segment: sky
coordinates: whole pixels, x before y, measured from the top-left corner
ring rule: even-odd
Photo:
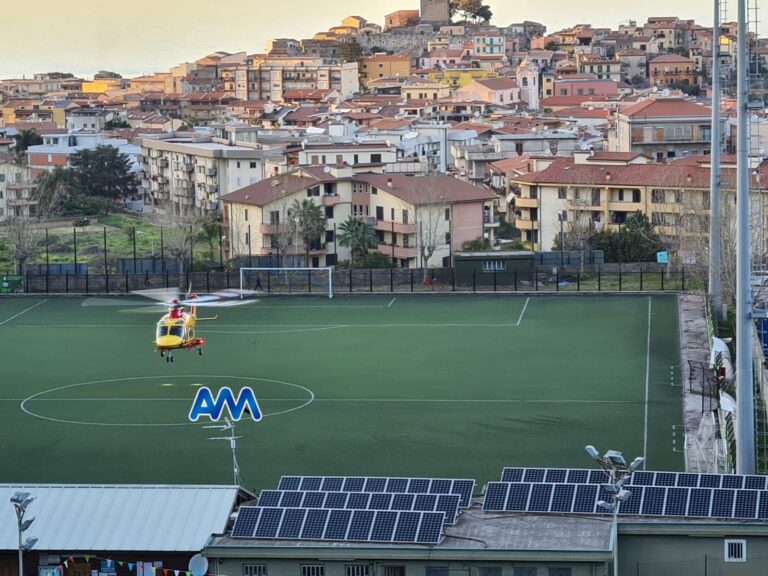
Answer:
[[[32,4],[13,2],[3,10],[3,31],[0,35],[0,78],[20,77],[38,72],[61,71],[88,78],[103,68],[129,77],[165,70],[178,63],[195,60],[216,50],[262,52],[268,39],[276,37],[311,38],[314,33],[336,25],[347,15],[357,15],[383,25],[383,15],[399,9],[419,9],[419,0],[221,0],[103,0],[97,3],[38,0]],[[494,13],[492,23],[503,27],[526,19],[544,23],[550,32],[578,23],[589,22],[595,26],[616,28],[620,22],[632,19],[642,24],[650,16],[678,16],[706,26],[712,26],[712,3],[699,0],[645,0],[641,2],[589,0],[486,0]],[[730,19],[735,20],[737,2],[730,2]]]

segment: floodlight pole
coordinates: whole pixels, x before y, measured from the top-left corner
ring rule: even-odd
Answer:
[[[635,470],[644,462],[644,458],[638,456],[630,465],[626,465],[622,452],[608,451],[602,457],[594,446],[588,445],[585,449],[588,455],[608,474],[612,488],[612,504],[607,506],[612,513],[611,541],[613,556],[613,576],[618,576],[618,514],[620,503],[632,494],[622,488],[626,481],[630,479]]]
[[[747,30],[746,0],[738,0],[737,105],[737,245],[736,336],[736,396],[737,400],[736,453],[736,473],[743,475],[755,474],[754,386],[753,377],[751,271],[750,228],[748,134],[748,87],[749,57],[746,38]]]
[[[720,183],[720,157],[721,153],[720,106],[721,99],[720,74],[720,0],[714,0],[714,12],[712,58],[712,86],[711,142],[710,153],[711,162],[710,177],[709,266],[708,290],[716,316],[722,320],[721,261]]]
[[[30,494],[25,492],[17,492],[11,497],[10,502],[14,507],[17,518],[18,538],[18,562],[19,576],[23,576],[23,553],[26,547],[22,541],[23,534],[30,526],[34,519],[24,521],[24,516],[28,506],[35,499],[30,497]],[[34,543],[37,539],[30,539],[28,542]]]

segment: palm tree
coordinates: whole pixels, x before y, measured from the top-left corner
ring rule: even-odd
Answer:
[[[322,207],[309,199],[305,199],[301,202],[297,199],[293,203],[289,211],[294,227],[292,231],[294,235],[301,238],[304,245],[307,262],[307,266],[309,266],[309,255],[311,243],[321,237],[326,229],[326,224],[327,220]]]
[[[357,257],[361,258],[366,255],[369,249],[378,246],[378,240],[374,227],[360,219],[349,216],[339,227],[339,234],[338,241],[340,245],[351,249],[353,261]]]

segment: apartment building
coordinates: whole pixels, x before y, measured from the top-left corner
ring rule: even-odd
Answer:
[[[561,231],[561,219],[566,227],[590,222],[596,230],[607,229],[617,231],[630,215],[640,211],[647,215],[659,234],[666,238],[670,245],[681,246],[685,240],[694,237],[705,240],[708,233],[707,215],[710,177],[709,158],[704,156],[659,165],[636,153],[598,152],[578,152],[571,158],[555,158],[543,169],[510,179],[511,188],[515,194],[514,207],[517,228],[521,230],[523,239],[535,250],[550,250]],[[732,203],[735,186],[735,164],[727,165],[723,163],[723,195],[730,195]],[[753,197],[767,194],[757,183],[768,178],[768,164],[763,164],[753,176]],[[766,204],[763,199],[753,204],[764,212]]]
[[[674,54],[666,54],[655,58],[650,61],[648,65],[648,75],[651,85],[661,87],[673,84],[691,85],[692,86],[697,84],[697,74],[694,60]]]
[[[295,263],[303,263],[312,267],[331,266],[342,260],[350,260],[351,252],[337,243],[338,226],[350,216],[362,219],[375,227],[379,242],[376,250],[392,258],[395,266],[404,268],[449,266],[452,251],[459,250],[465,241],[478,238],[499,225],[490,218],[494,194],[447,176],[428,176],[416,177],[355,172],[352,167],[333,166],[326,170],[319,168],[300,168],[286,174],[271,178],[236,191],[222,198],[227,258],[260,255],[290,256]],[[323,206],[327,220],[326,233],[310,246],[309,262],[305,262],[305,247],[288,233],[291,203],[306,199]],[[422,256],[421,246],[429,246],[434,252],[426,262]]]
[[[29,217],[35,215],[36,202],[30,198],[35,186],[28,167],[13,162],[9,159],[0,157],[0,221],[18,217]]]
[[[407,53],[401,53],[392,55],[386,54],[377,54],[362,59],[360,63],[360,79],[365,83],[372,79],[379,78],[389,78],[406,77],[410,74],[411,62],[411,56]]]
[[[492,33],[491,32],[474,35],[472,41],[474,46],[473,53],[476,56],[481,56],[506,55],[506,40],[504,36],[499,33]]]
[[[289,90],[324,90],[329,89],[338,91],[345,99],[360,91],[357,62],[344,63],[338,60],[324,58],[258,55],[249,57],[245,65],[234,68],[235,86],[235,96],[241,100],[258,100],[282,102],[284,93]]]
[[[578,54],[577,61],[578,74],[589,74],[593,75],[599,80],[605,79],[619,82],[622,80],[621,73],[621,62],[616,60],[604,57],[600,54],[586,53]]]
[[[623,152],[638,152],[649,158],[659,161],[700,154],[708,154],[711,148],[711,108],[680,98],[651,98],[617,111],[615,136],[611,133],[609,142],[611,150]]]
[[[100,146],[112,146],[132,157],[135,150],[127,140],[108,138],[102,133],[88,132],[74,132],[63,130],[47,130],[40,133],[43,140],[42,144],[28,147],[27,152],[28,165],[34,171],[51,171],[56,167],[68,167],[71,156],[85,149],[92,150]]]
[[[230,145],[213,141],[210,137],[198,137],[180,133],[173,135],[162,135],[141,139],[141,170],[139,174],[146,203],[163,208],[171,205],[179,209],[204,213],[209,210],[217,210],[219,197],[232,191],[262,180],[266,176],[265,164],[268,159],[280,155],[280,150],[254,144],[248,146]]]
[[[286,155],[289,165],[296,166],[312,166],[345,165],[353,166],[361,165],[384,165],[393,163],[397,161],[397,151],[395,147],[384,141],[377,142],[327,143],[302,144],[300,148],[290,148],[286,150]]]

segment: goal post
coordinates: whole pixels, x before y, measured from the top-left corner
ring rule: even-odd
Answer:
[[[329,267],[318,268],[296,267],[240,267],[240,291],[262,291],[266,293],[285,294],[306,294],[310,293],[325,294],[329,299],[334,297],[333,286],[333,268]]]

